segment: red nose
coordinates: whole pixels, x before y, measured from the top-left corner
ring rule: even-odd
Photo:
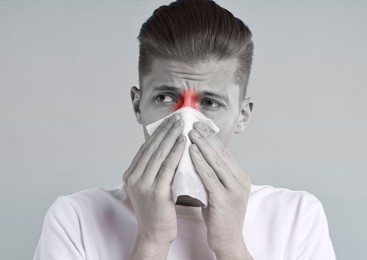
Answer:
[[[180,97],[174,108],[174,112],[175,111],[183,107],[191,107],[195,109],[198,109],[197,98],[197,94],[195,91],[191,90],[185,90],[181,96]]]

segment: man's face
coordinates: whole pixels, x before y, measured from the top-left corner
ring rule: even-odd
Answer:
[[[234,83],[234,74],[238,66],[235,59],[220,60],[218,61],[212,60],[205,62],[201,62],[194,64],[190,64],[175,60],[161,59],[158,58],[153,60],[151,71],[142,79],[142,84],[143,94],[136,88],[132,88],[132,93],[134,108],[138,107],[139,111],[136,110],[138,122],[144,126],[144,133],[146,141],[149,136],[146,131],[145,126],[166,116],[173,112],[175,106],[181,95],[185,91],[194,91],[197,95],[197,109],[216,124],[220,130],[217,135],[226,145],[234,132],[238,133],[243,131],[249,119],[251,111],[249,105],[252,101],[249,99],[242,100],[240,97],[240,87]]]

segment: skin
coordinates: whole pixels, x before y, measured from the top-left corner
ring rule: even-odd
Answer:
[[[235,83],[234,76],[237,66],[237,59],[212,60],[189,64],[176,60],[154,59],[150,73],[143,78],[141,89],[134,87],[131,90],[132,105],[138,122],[143,125],[145,140],[123,177],[130,198],[138,221],[138,232],[134,247],[128,259],[166,259],[170,245],[177,235],[177,219],[174,204],[171,198],[171,190],[170,186],[187,140],[181,135],[183,122],[177,117],[165,121],[150,137],[145,130],[145,126],[171,113],[181,93],[185,90],[192,90],[198,93],[198,107],[201,113],[212,120],[221,130],[215,135],[209,127],[200,122],[194,123],[194,129],[188,134],[192,143],[190,147],[190,155],[208,193],[208,206],[202,209],[203,218],[207,229],[207,239],[210,247],[219,259],[253,259],[246,247],[242,233],[250,188],[250,180],[227,148],[230,139],[234,133],[240,133],[244,131],[250,119],[251,114],[252,102],[250,98],[240,99],[240,87]],[[190,201],[179,201],[180,204],[190,205]]]

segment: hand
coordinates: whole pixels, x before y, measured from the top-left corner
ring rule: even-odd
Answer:
[[[208,206],[202,209],[203,218],[207,228],[207,235],[208,243],[211,248],[216,254],[218,258],[229,259],[252,259],[246,248],[243,237],[243,227],[251,185],[249,177],[245,173],[222,142],[206,124],[197,121],[194,125],[194,129],[190,132],[189,136],[193,144],[190,147],[190,155],[194,165],[203,182],[208,194]]]
[[[134,250],[141,250],[137,244],[142,243],[152,246],[146,251],[151,251],[153,247],[160,246],[166,250],[177,235],[177,224],[175,208],[171,195],[171,183],[177,166],[179,162],[185,146],[185,138],[182,134],[182,123],[181,119],[175,120],[180,117],[176,115],[165,120],[145,143],[141,147],[123,177],[138,223],[138,230],[137,239],[135,243]],[[145,255],[144,251],[140,253]]]

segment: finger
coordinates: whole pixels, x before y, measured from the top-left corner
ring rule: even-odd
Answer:
[[[151,155],[156,149],[161,141],[163,140],[165,136],[172,126],[177,118],[177,115],[172,116],[172,117],[165,119],[162,123],[154,132],[150,137],[140,148],[138,152],[134,158],[130,166],[124,175],[125,184],[134,172],[134,178],[135,180],[139,179],[141,175],[145,169],[150,159]]]
[[[227,189],[234,186],[234,183],[237,183],[232,174],[231,171],[225,161],[221,158],[217,152],[197,130],[192,130],[189,134],[192,143],[196,144],[204,158],[217,175],[220,181]]]
[[[169,154],[166,158],[161,165],[159,172],[155,180],[155,183],[158,191],[159,190],[170,189],[171,185],[175,172],[183,153],[187,141],[185,136],[181,135],[177,140],[175,144]]]
[[[144,150],[144,147],[145,143],[141,145],[137,153],[134,157],[133,160],[130,165],[128,169],[127,169],[123,175],[123,180],[125,184],[127,184],[127,180],[132,173],[141,157],[142,154]]]
[[[209,126],[201,122],[197,122],[194,124],[194,128],[199,131],[200,134],[204,137],[207,142],[217,153],[223,160],[227,166],[237,182],[243,187],[247,187],[250,181],[247,175],[243,170],[241,166],[228,149],[213,131]]]
[[[163,163],[169,154],[175,144],[183,129],[183,124],[182,120],[177,120],[173,126],[170,130],[166,135],[157,148],[153,153],[147,166],[142,176],[141,182],[145,182],[149,185],[153,183]]]
[[[195,168],[197,171],[205,187],[208,191],[210,193],[214,193],[223,187],[214,170],[213,169],[207,162],[201,153],[199,149],[196,144],[192,144],[189,148],[189,152]]]

